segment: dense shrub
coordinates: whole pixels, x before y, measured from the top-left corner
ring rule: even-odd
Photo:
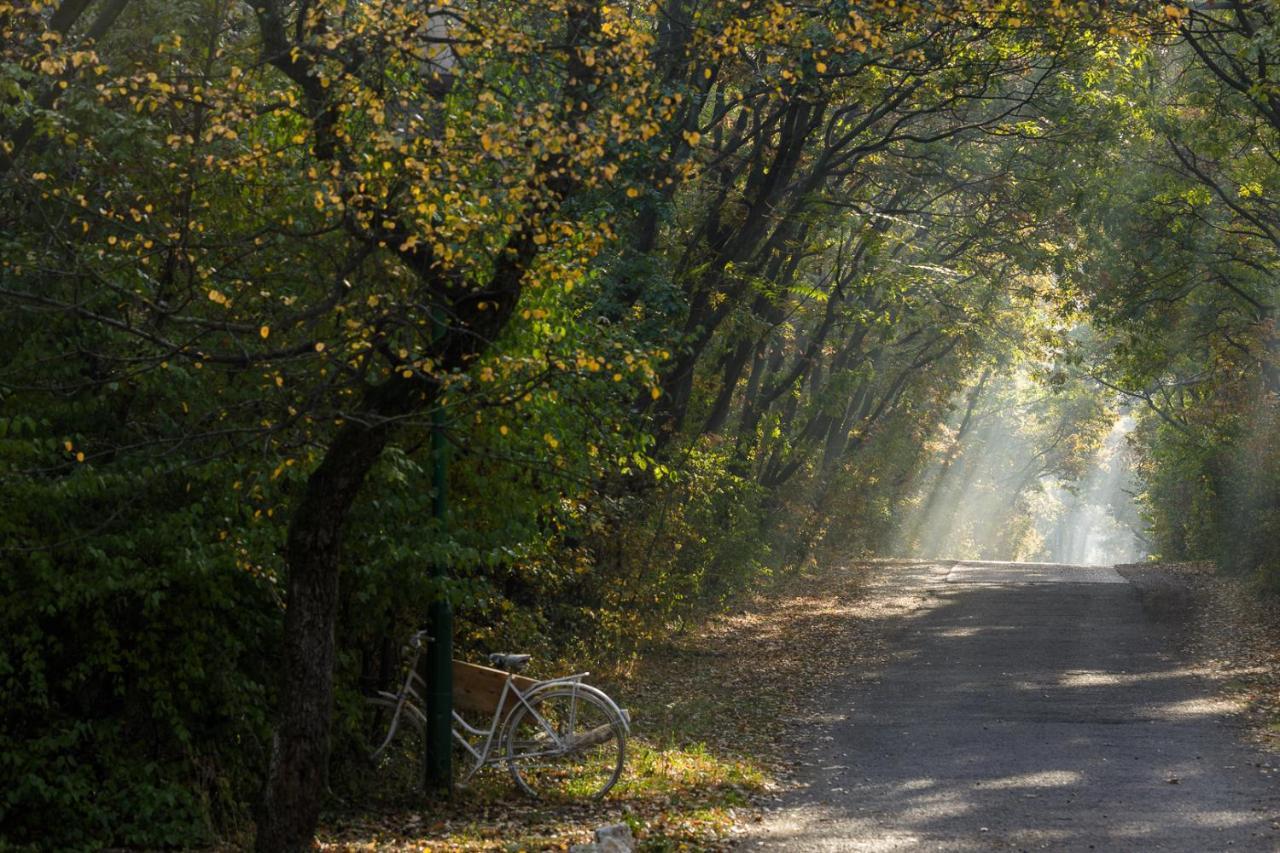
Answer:
[[[279,602],[269,581],[216,547],[219,503],[199,477],[158,479],[144,485],[86,475],[43,487],[0,488],[0,503],[12,508],[0,523],[0,546],[6,550],[0,581],[0,772],[0,837],[53,849],[193,844],[245,831],[245,804],[259,787],[269,733],[273,655],[279,624]]]

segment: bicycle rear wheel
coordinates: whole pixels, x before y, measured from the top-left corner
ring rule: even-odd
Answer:
[[[536,693],[513,711],[506,728],[506,758],[511,775],[519,787],[532,796],[549,799],[602,798],[620,777],[625,761],[626,728],[610,704],[591,688],[584,686],[563,686]]]

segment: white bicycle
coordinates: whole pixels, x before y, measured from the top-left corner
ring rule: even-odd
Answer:
[[[460,765],[456,785],[465,785],[486,765],[505,764],[517,785],[527,794],[541,798],[601,798],[615,785],[623,770],[631,716],[600,689],[584,683],[587,672],[546,680],[535,680],[516,674],[527,666],[532,656],[520,654],[490,654],[492,668],[454,661],[454,704],[452,732]],[[422,630],[411,636],[407,645],[407,672],[398,692],[381,691],[367,700],[370,716],[365,731],[382,731],[380,721],[385,721],[385,734],[372,745],[368,755],[379,770],[405,775],[405,784],[421,784],[426,725],[423,679],[417,674],[417,664],[429,636]],[[460,712],[490,716],[487,727],[469,722]]]

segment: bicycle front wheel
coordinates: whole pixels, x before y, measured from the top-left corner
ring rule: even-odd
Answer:
[[[532,796],[549,799],[602,798],[620,777],[625,759],[626,728],[609,703],[587,686],[563,686],[534,694],[512,712],[506,730],[506,758],[511,775],[519,787]]]
[[[366,698],[363,718],[360,723],[364,758],[376,787],[388,793],[410,793],[420,791],[424,783],[425,727],[419,711],[412,705],[405,703],[396,717],[397,702],[393,699],[379,696]]]

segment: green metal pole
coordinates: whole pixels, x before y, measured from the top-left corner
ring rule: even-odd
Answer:
[[[428,789],[451,794],[452,778],[452,702],[453,614],[447,594],[442,591],[439,598],[431,605],[429,612],[433,642],[429,645],[427,683],[428,687],[426,784]],[[448,450],[444,435],[445,415],[441,402],[437,398],[432,416],[433,516],[438,522],[438,532],[444,533],[447,505],[447,474]],[[446,580],[447,568],[442,561],[431,566],[431,576],[439,582]],[[443,335],[443,324],[436,318],[436,335]]]

